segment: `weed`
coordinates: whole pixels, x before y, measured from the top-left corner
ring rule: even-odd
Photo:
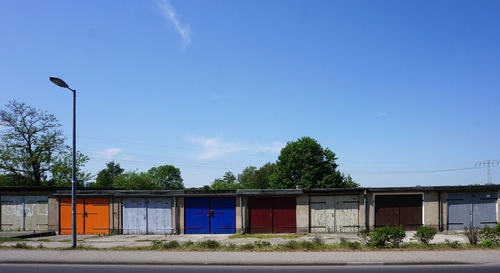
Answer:
[[[216,249],[220,247],[221,246],[219,242],[214,240],[205,240],[207,241],[202,241],[198,243],[198,246],[202,248],[212,249]]]
[[[464,234],[468,241],[470,245],[477,245],[479,241],[480,237],[480,228],[471,224],[467,227],[465,227],[465,231]]]
[[[448,247],[456,249],[461,247],[460,243],[457,241],[451,241],[447,239],[445,239],[445,243]]]
[[[282,248],[287,249],[298,249],[299,247],[299,243],[293,240],[289,241],[288,241],[285,243],[280,245]]]
[[[243,250],[250,250],[255,248],[256,246],[252,243],[246,243],[248,244],[244,244],[239,247]]]
[[[325,243],[323,239],[319,234],[315,234],[312,240],[312,241],[318,245],[323,245]]]
[[[309,241],[301,241],[298,243],[300,248],[308,250],[313,250],[318,248],[319,246],[319,245],[313,242]]]
[[[491,240],[487,239],[483,240],[482,240],[480,244],[481,247],[486,248],[490,248],[494,246],[494,244]]]
[[[255,241],[254,243],[257,248],[265,248],[270,247],[273,245],[270,242],[266,241]]]
[[[16,248],[25,249],[29,249],[34,248],[30,246],[23,242],[22,243],[18,242],[20,243],[15,243],[17,244],[13,247]]]

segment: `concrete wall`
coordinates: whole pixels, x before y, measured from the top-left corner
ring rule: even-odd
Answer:
[[[49,196],[48,201],[48,230],[50,231],[54,231],[58,233],[59,233],[59,200],[53,196]]]
[[[121,234],[123,225],[122,222],[122,198],[118,197],[114,197],[116,198],[110,198],[110,233],[113,234]]]
[[[297,233],[305,233],[309,232],[309,195],[303,194],[305,195],[300,195],[296,197],[296,217]]]
[[[426,226],[431,226],[436,228],[437,229],[439,228],[438,223],[439,208],[438,199],[438,192],[436,191],[426,191],[428,192],[424,192],[424,202],[423,207],[424,205],[423,224]]]
[[[359,196],[359,202],[358,209],[359,207],[358,216],[358,221],[359,229],[360,231],[365,229],[365,224],[366,226],[365,219],[365,214],[364,197],[364,193],[360,193]]]
[[[185,215],[184,217],[185,210],[184,201],[184,197],[177,197],[177,209],[178,213],[176,213],[177,220],[176,218],[175,224],[177,225],[177,229],[179,234],[185,234],[185,228],[184,230],[185,224]]]
[[[242,226],[242,223],[244,219],[245,212],[244,212],[246,208],[244,203],[243,202],[243,198],[241,197],[241,204],[240,201],[240,197],[236,195],[235,200],[235,215],[236,221],[235,225],[236,229],[235,232],[238,233],[244,233],[244,222]]]

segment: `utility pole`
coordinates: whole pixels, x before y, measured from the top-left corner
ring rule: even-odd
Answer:
[[[476,162],[475,166],[478,167],[486,167],[487,169],[487,184],[491,184],[492,183],[491,168],[493,166],[498,165],[500,164],[500,160],[484,160],[486,161],[482,161]]]

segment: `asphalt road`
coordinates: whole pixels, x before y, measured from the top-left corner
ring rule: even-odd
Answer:
[[[58,264],[54,265],[48,264],[0,264],[0,272],[11,273],[65,273],[69,272],[74,273],[90,272],[101,273],[124,273],[151,272],[155,273],[160,272],[185,273],[189,272],[202,273],[213,273],[236,272],[240,273],[261,272],[269,272],[273,273],[284,272],[346,272],[350,273],[369,272],[392,273],[398,272],[411,273],[433,272],[438,273],[445,273],[450,272],[457,273],[468,272],[473,273],[500,272],[500,264],[490,265],[432,265],[416,266],[412,265],[402,266],[158,266],[126,265],[90,265]]]

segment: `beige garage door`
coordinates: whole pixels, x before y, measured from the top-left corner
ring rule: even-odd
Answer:
[[[350,195],[346,196],[310,196],[310,228],[311,232],[357,232],[359,229],[358,217],[359,209],[359,197],[356,195]]]

